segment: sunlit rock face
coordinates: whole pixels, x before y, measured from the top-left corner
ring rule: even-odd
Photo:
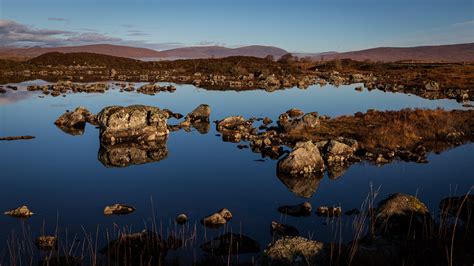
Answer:
[[[127,167],[131,165],[138,165],[148,163],[161,161],[168,156],[168,152],[166,144],[167,138],[166,136],[146,143],[134,143],[134,142],[115,144],[116,145],[105,144],[101,145],[98,155],[99,160],[105,167]]]
[[[120,143],[127,143],[131,142],[138,143],[146,143],[168,135],[169,133],[167,126],[168,113],[156,107],[140,105],[133,105],[128,107],[116,106],[105,107],[101,112],[98,113],[97,118],[100,128],[100,143],[114,145]]]

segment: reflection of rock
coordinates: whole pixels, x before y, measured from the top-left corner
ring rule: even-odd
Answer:
[[[307,202],[303,202],[303,203],[296,205],[291,205],[279,206],[278,211],[284,214],[285,214],[297,217],[304,216],[310,216],[312,211],[312,207],[311,203]]]
[[[259,244],[254,240],[244,235],[240,234],[227,233],[223,235],[218,237],[217,237],[210,241],[201,245],[201,249],[206,252],[219,255],[258,253],[260,250]]]
[[[168,113],[156,107],[139,105],[133,105],[128,107],[112,106],[104,108],[97,116],[98,121],[101,128],[100,137],[101,143],[110,144],[128,142],[143,143],[153,141],[169,134],[169,130],[167,128],[167,123]]]
[[[194,127],[199,133],[203,134],[207,134],[210,130],[210,122],[208,121],[194,121],[196,122],[191,122],[192,127]]]
[[[305,198],[310,198],[316,191],[323,177],[323,173],[316,173],[305,177],[303,176],[292,176],[281,172],[277,172],[277,176],[286,187],[291,191],[298,196]]]
[[[81,135],[84,133],[85,123],[88,122],[92,124],[96,124],[96,117],[86,109],[83,107],[77,107],[73,112],[68,111],[62,115],[55,121],[55,125],[66,133],[73,135]]]
[[[326,265],[328,257],[323,243],[311,240],[301,237],[285,237],[278,240],[269,245],[265,251],[264,251],[260,261],[260,265]]]
[[[111,241],[107,246],[103,248],[100,252],[109,258],[113,264],[122,265],[125,261],[127,265],[142,265],[143,262],[147,262],[147,265],[160,265],[162,264],[167,253],[167,243],[158,234],[148,231],[143,231],[139,233],[123,234],[116,240]]]
[[[105,167],[126,167],[132,165],[136,165],[154,162],[157,162],[166,158],[168,154],[166,143],[167,137],[163,137],[159,139],[142,144],[133,143],[124,143],[113,145],[101,145],[98,156],[99,162],[100,160]]]
[[[398,193],[392,195],[380,202],[375,214],[375,226],[376,234],[394,236],[412,236],[416,233],[420,234],[424,228],[430,224],[431,219],[428,208],[417,198],[411,195]]]
[[[285,157],[279,161],[277,166],[279,173],[285,173],[289,175],[296,176],[309,176],[315,173],[321,173],[324,169],[324,162],[318,148],[310,141],[305,142],[298,142],[295,146],[293,150]]]
[[[271,235],[275,238],[280,238],[286,236],[297,236],[299,235],[299,231],[294,227],[290,225],[282,224],[275,221],[272,221],[270,228]]]

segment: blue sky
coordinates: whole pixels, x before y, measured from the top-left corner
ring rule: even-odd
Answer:
[[[197,1],[173,0],[94,0],[0,0],[0,46],[25,46],[38,45],[47,46],[98,43],[112,43],[147,47],[159,50],[183,46],[200,45],[222,45],[230,47],[255,44],[277,46],[293,52],[347,51],[382,46],[409,46],[474,42],[474,0],[377,0],[355,0],[351,1],[335,0],[290,1],[274,0],[233,0],[201,0]]]

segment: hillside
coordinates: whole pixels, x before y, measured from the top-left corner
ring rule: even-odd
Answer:
[[[403,47],[383,47],[349,52],[320,55],[312,57],[315,60],[323,60],[325,61],[337,59],[350,59],[360,61],[368,60],[373,61],[393,62],[398,61],[412,61],[435,62],[474,62],[474,43],[470,43],[466,44],[443,45],[435,46]]]

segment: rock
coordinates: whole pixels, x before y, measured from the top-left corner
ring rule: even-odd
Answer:
[[[353,215],[356,215],[360,214],[360,213],[359,209],[355,208],[353,209],[351,209],[343,213],[346,215],[349,216]]]
[[[133,105],[128,107],[116,106],[108,106],[98,113],[97,118],[100,128],[100,139],[102,143],[108,144],[112,144],[127,142],[143,143],[153,141],[168,135],[169,131],[167,127],[167,123],[168,113],[156,107],[140,105]]]
[[[22,206],[15,209],[7,211],[3,214],[8,215],[13,217],[22,218],[27,218],[31,217],[34,213],[29,210],[27,206]]]
[[[41,236],[39,237],[38,237],[35,243],[38,248],[42,250],[52,250],[57,248],[57,237],[55,236]]]
[[[304,112],[299,109],[293,108],[287,111],[286,112],[290,118],[295,118],[300,117],[304,115]]]
[[[126,261],[128,265],[141,265],[145,260],[148,265],[162,265],[166,256],[168,248],[166,241],[163,240],[160,235],[149,231],[143,231],[138,233],[125,234],[121,234],[119,238],[110,242],[107,246],[99,251],[110,259],[109,263],[116,265],[121,265]]]
[[[274,122],[270,119],[271,118],[265,117],[262,122],[263,122],[264,125],[268,125]]]
[[[285,237],[270,244],[264,252],[260,260],[260,265],[326,265],[327,261],[327,256],[324,245],[323,243],[296,236],[298,237]]]
[[[202,122],[209,122],[210,112],[211,114],[211,108],[206,104],[202,104],[197,107],[190,113],[186,116],[189,117],[191,122],[201,121]]]
[[[211,253],[217,255],[224,255],[233,254],[231,255],[242,254],[257,253],[261,251],[258,242],[242,234],[226,233],[226,234],[219,236],[208,242],[201,245],[202,250],[207,253]]]
[[[22,140],[26,140],[33,139],[36,137],[27,135],[25,136],[14,136],[0,137],[0,141],[7,141]]]
[[[315,173],[321,173],[324,169],[324,162],[316,145],[315,145],[310,141],[305,142],[298,142],[290,153],[285,157],[279,161],[277,167],[279,172],[288,174],[292,176],[309,176]]]
[[[272,221],[270,228],[271,235],[275,238],[280,238],[286,236],[297,236],[299,235],[299,231],[294,227],[289,225],[282,224],[275,221]]]
[[[310,216],[312,211],[312,207],[311,203],[307,202],[303,202],[303,203],[296,205],[290,205],[282,206],[278,208],[278,211],[284,214],[297,217],[306,216]]]
[[[324,148],[324,153],[327,161],[330,162],[336,162],[336,163],[345,161],[352,156],[355,150],[355,149],[344,143],[334,140],[330,140]]]
[[[55,122],[55,125],[66,133],[74,135],[82,135],[85,127],[85,123],[88,122],[92,124],[96,124],[96,116],[91,113],[83,107],[77,107],[74,111],[70,112],[69,111],[60,116]]]
[[[242,116],[231,116],[220,120],[217,124],[217,129],[219,132],[223,130],[238,130],[240,126],[241,127],[244,126],[246,121]]]
[[[342,212],[342,211],[341,207],[332,207],[322,206],[317,208],[317,215],[320,216],[327,216],[331,217],[340,216]]]
[[[187,224],[188,218],[186,215],[187,214],[179,214],[176,218],[176,222],[181,225],[185,224],[186,222]]]
[[[363,91],[363,86],[359,86],[355,88],[355,90],[360,92]]]
[[[428,81],[425,85],[425,90],[430,91],[437,91],[441,88],[439,88],[439,84],[436,82],[432,81]]]
[[[230,211],[228,209],[224,208],[223,209],[202,219],[201,222],[204,226],[212,228],[217,228],[227,223],[227,221],[228,221],[232,219],[232,215]]]
[[[135,211],[135,208],[127,205],[119,204],[113,204],[115,205],[106,206],[104,209],[104,215],[125,215],[131,213]]]
[[[375,213],[375,224],[374,222],[375,233],[379,235],[392,236],[414,236],[415,233],[421,233],[431,221],[431,219],[428,208],[417,198],[411,195],[400,193],[392,194],[392,195],[380,202]]]
[[[290,120],[289,114],[285,113],[279,116],[278,124],[284,133],[285,132],[291,134],[295,134],[316,128],[320,125],[320,121],[319,116],[317,112],[306,113],[302,118],[297,118]]]
[[[98,159],[105,167],[127,167],[133,165],[137,165],[161,161],[169,156],[166,143],[167,139],[166,137],[161,137],[157,139],[142,144],[138,143],[123,143],[112,145],[102,143],[98,153]]]

